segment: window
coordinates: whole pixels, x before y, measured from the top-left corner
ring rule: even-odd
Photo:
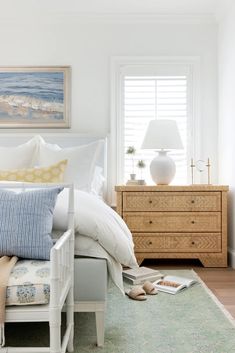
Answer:
[[[144,134],[149,121],[153,119],[175,119],[178,125],[185,150],[169,151],[176,163],[177,173],[174,180],[174,184],[184,184],[190,182],[189,173],[189,165],[191,157],[197,158],[200,154],[200,122],[197,116],[199,109],[199,58],[195,57],[113,57],[111,68],[111,138],[110,142],[108,187],[109,203],[115,204],[114,185],[127,182],[132,171],[133,160],[125,153],[128,147],[133,145],[137,150],[134,160],[135,171],[139,179],[141,172],[136,166],[138,160],[142,159],[146,162],[146,167],[143,172],[143,177],[148,184],[152,184],[148,166],[156,152],[143,150],[140,149]]]
[[[185,150],[180,150],[172,151],[171,154],[176,163],[176,176],[174,179],[174,184],[183,184],[187,183],[187,144],[188,146],[187,131],[188,122],[187,113],[187,76],[183,76],[124,76],[124,105],[123,109],[124,115],[124,152],[127,150],[128,146],[133,146],[138,150],[133,159],[131,156],[124,153],[124,182],[128,180],[133,172],[133,161],[135,166],[134,170],[137,174],[137,179],[144,178],[149,185],[152,181],[149,172],[149,164],[157,152],[140,149],[144,134],[150,120],[155,119],[173,119],[177,122]],[[143,159],[146,164],[146,168],[141,172],[136,166],[138,160]]]

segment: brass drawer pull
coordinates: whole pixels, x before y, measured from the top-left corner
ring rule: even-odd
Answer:
[[[190,243],[193,245],[195,245],[195,242],[193,241]]]
[[[149,240],[148,245],[152,245],[152,241],[150,241]]]
[[[191,221],[192,224],[196,224],[195,223],[194,219],[193,221]]]
[[[150,224],[154,223],[150,220],[149,223]]]

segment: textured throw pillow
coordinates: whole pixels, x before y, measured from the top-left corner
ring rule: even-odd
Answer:
[[[6,147],[0,146],[0,169],[17,169],[28,168],[33,167],[33,166],[36,156],[38,149],[40,138],[40,136],[36,136],[24,144],[14,147]]]
[[[91,185],[94,174],[95,167],[99,158],[104,142],[103,140],[99,140],[95,142],[85,145],[70,148],[66,148],[62,149],[57,145],[47,144],[41,137],[40,148],[39,146],[38,165],[41,166],[46,166],[64,159],[68,160],[68,164],[65,172],[65,176],[64,181],[70,183],[74,183],[75,187],[78,189],[89,192],[91,191]]]
[[[53,188],[34,190],[18,193],[7,190],[0,190],[0,256],[6,255],[11,256],[15,255],[19,257],[34,259],[50,260],[50,251],[53,245],[51,235],[53,220],[53,213],[57,197],[63,188],[57,187],[53,187]]]
[[[20,181],[24,182],[43,183],[58,183],[64,181],[64,175],[66,168],[67,164],[67,160],[63,160],[48,167],[40,168],[20,169],[6,170],[0,171],[0,181]]]

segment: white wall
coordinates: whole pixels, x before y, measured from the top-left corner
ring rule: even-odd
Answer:
[[[235,187],[235,35],[235,4],[232,5],[227,14],[221,21],[219,29],[219,103],[219,179],[220,183],[227,184],[230,186],[229,208],[229,245],[231,258],[233,267],[235,267]]]
[[[100,135],[106,135],[110,129],[110,56],[133,56],[137,55],[152,56],[201,56],[201,112],[202,126],[201,130],[203,158],[212,157],[212,171],[214,170],[214,181],[216,181],[217,151],[217,25],[213,23],[185,23],[181,24],[153,23],[133,23],[129,24],[125,21],[104,22],[91,20],[79,22],[79,18],[66,16],[50,20],[43,21],[42,13],[37,19],[19,24],[5,20],[0,22],[1,47],[0,52],[0,65],[71,65],[72,69],[72,132],[90,132]]]

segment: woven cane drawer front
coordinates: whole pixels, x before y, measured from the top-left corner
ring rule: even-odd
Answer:
[[[135,252],[199,252],[221,252],[221,233],[209,233],[205,234],[199,233],[198,234],[188,233],[181,235],[176,234],[178,233],[154,233],[150,234],[146,233],[134,233],[133,238],[135,246]]]
[[[154,192],[123,192],[123,210],[126,211],[201,211],[199,212],[208,211],[221,211],[221,193],[219,192]]]
[[[221,232],[221,212],[154,212],[123,212],[123,218],[127,224],[131,231],[136,232]]]

